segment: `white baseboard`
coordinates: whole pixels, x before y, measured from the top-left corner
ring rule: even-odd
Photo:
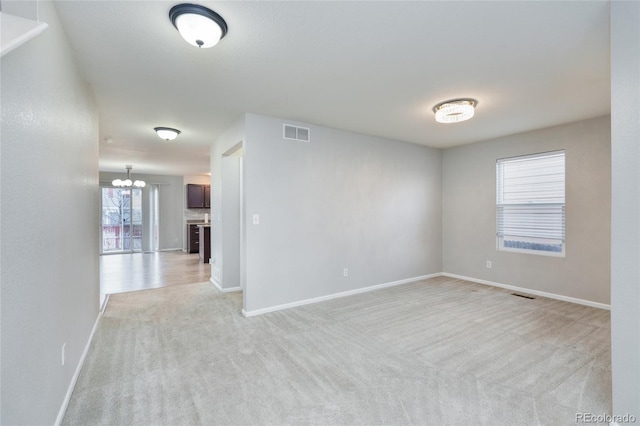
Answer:
[[[241,287],[222,288],[220,284],[212,277],[211,277],[209,281],[220,291],[224,293],[242,291]]]
[[[103,313],[106,311],[107,306],[110,299],[110,294],[106,294],[105,297],[104,301],[101,307],[100,312]]]
[[[242,313],[245,317],[250,317],[272,312],[310,304],[367,292],[395,286],[424,280],[440,276],[443,275],[440,273],[436,273],[434,274],[426,275],[402,280],[386,283],[333,294],[307,299],[255,310],[247,311],[243,308]]]
[[[222,289],[220,285],[212,276],[209,281],[220,291],[222,292]]]
[[[559,300],[607,310],[611,310],[611,306],[607,304],[561,295],[521,287],[489,281],[460,275],[447,273],[446,272],[441,274],[443,276],[472,282],[480,284],[492,286],[510,290],[539,296]]]
[[[67,409],[74,389],[87,355],[96,330],[102,317],[102,311],[100,311],[93,326],[89,337],[75,371],[71,379],[71,381],[55,422],[55,426],[61,425],[63,419]],[[108,301],[108,295],[107,300],[104,304],[105,308]]]
[[[161,252],[176,251],[183,251],[183,248],[179,247],[181,248],[168,248],[158,250]]]

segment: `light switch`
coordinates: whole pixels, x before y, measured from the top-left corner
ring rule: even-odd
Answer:
[[[254,225],[258,225],[260,223],[260,219],[258,214],[253,214],[253,223]]]

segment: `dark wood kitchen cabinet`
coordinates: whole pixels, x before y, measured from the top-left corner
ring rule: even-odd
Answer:
[[[199,258],[202,263],[209,263],[211,255],[210,232],[210,226],[206,225],[199,225],[198,228],[200,231],[199,235],[200,241],[199,245],[200,249],[199,254]]]
[[[187,225],[188,229],[188,253],[199,253],[200,235],[200,228],[196,225],[190,224]]]
[[[204,185],[204,208],[210,208],[210,185]]]
[[[192,184],[187,184],[187,208],[191,209],[194,208],[210,208],[210,185]]]

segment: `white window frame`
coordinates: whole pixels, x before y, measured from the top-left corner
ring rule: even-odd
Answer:
[[[496,240],[497,250],[504,251],[558,257],[565,257],[566,251],[565,191],[566,183],[566,154],[564,150],[555,151],[500,159],[496,160]],[[554,190],[547,193],[538,189],[545,185],[542,181],[546,175],[546,171],[540,174],[532,173],[520,175],[512,170],[520,164],[527,164],[535,167],[534,161],[538,159],[547,161],[552,158],[557,161],[562,158],[562,165],[554,166],[551,180]],[[556,251],[505,246],[505,236],[510,241],[535,244],[561,245],[561,251]],[[545,226],[545,221],[534,222],[531,217],[548,217],[546,223],[552,224]],[[523,186],[522,181],[526,184],[527,180],[531,181],[531,185]],[[530,229],[528,222],[522,225],[523,221],[532,221]],[[512,212],[510,215],[504,211],[510,208]],[[521,185],[513,185],[519,179]],[[559,176],[562,171],[561,188]],[[528,198],[527,193],[534,194]],[[512,179],[508,183],[505,179]]]

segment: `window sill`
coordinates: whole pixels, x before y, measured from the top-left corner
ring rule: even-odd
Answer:
[[[496,250],[504,252],[508,252],[524,254],[528,254],[539,255],[543,256],[561,258],[565,258],[565,252],[549,252],[533,250],[510,248],[500,247]]]

